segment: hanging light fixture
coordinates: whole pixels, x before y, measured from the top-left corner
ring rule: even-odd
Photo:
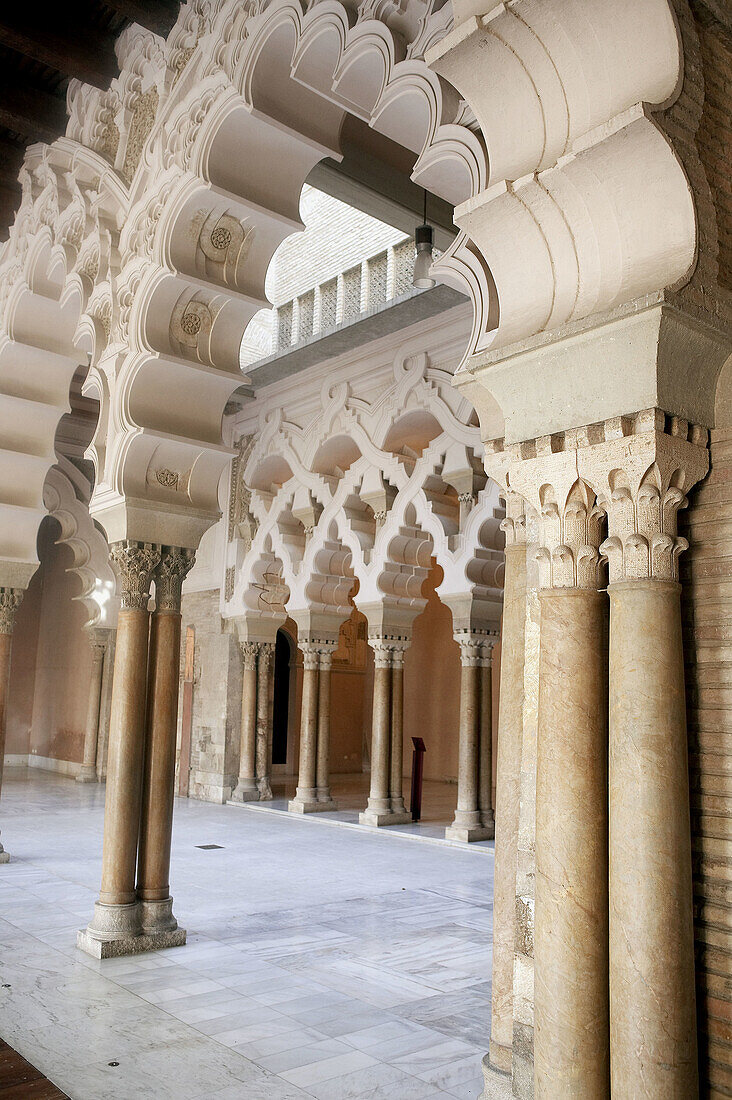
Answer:
[[[436,280],[431,276],[430,271],[433,259],[433,229],[427,222],[427,193],[425,188],[424,193],[424,217],[423,224],[415,228],[415,238],[416,254],[413,277],[413,286],[418,289],[428,289],[436,286]]]

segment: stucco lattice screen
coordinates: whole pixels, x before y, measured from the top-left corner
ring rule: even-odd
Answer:
[[[320,329],[325,330],[334,327],[337,322],[337,279],[333,279],[321,286],[320,295],[320,301],[321,305],[320,314]]]
[[[388,262],[388,253],[385,251],[368,261],[368,308],[372,309],[385,303],[387,298]]]

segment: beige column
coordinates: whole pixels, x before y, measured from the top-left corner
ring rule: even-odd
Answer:
[[[257,706],[256,729],[256,777],[260,800],[271,800],[273,796],[270,781],[271,759],[272,712],[270,702],[270,692],[274,654],[274,643],[262,643],[259,648],[257,671]]]
[[[461,673],[459,735],[458,793],[457,806],[453,823],[444,831],[447,838],[467,842],[489,839],[489,832],[481,825],[479,801],[480,734],[481,704],[480,696],[482,674],[481,669],[483,635],[461,630],[454,636],[460,647],[461,661]]]
[[[110,717],[116,643],[116,627],[106,630],[106,640],[102,679],[97,746],[96,770],[98,781],[103,783],[106,779]]]
[[[89,687],[82,766],[75,781],[84,783],[97,781],[96,767],[103,672],[106,647],[106,631],[90,629],[89,636],[92,660],[89,682]]]
[[[687,487],[704,474],[706,454],[686,441],[686,432],[680,437],[659,436],[657,450],[674,450],[673,461],[656,459],[635,490],[633,479],[625,496],[614,494],[608,503],[609,538],[604,546],[610,565],[610,673],[609,792],[610,1018],[612,1095],[692,1100],[698,1096],[691,856],[687,744],[678,557],[688,544],[677,536],[677,510],[687,503],[681,491],[661,480],[664,469]]]
[[[319,656],[318,717],[317,736],[316,771],[317,802],[324,810],[332,811],[337,809],[337,805],[331,797],[329,779],[329,756],[330,734],[330,686],[332,655],[330,650],[321,649]]]
[[[526,560],[525,523],[522,500],[514,493],[507,493],[508,519],[502,524],[506,533],[504,598],[501,640],[501,669],[498,732],[495,822],[495,851],[491,1028],[489,1055],[492,1065],[505,1072],[511,1072],[513,1031],[513,985],[518,825],[523,721],[524,671],[526,604]]]
[[[492,798],[492,750],[493,728],[492,663],[492,651],[496,641],[492,640],[481,647],[480,666],[479,765],[479,808],[481,825],[487,832],[489,840],[495,836],[495,822]]]
[[[155,571],[155,609],[151,622],[145,752],[137,877],[137,893],[140,900],[142,932],[146,935],[156,937],[156,946],[175,946],[185,942],[185,931],[180,929],[173,914],[169,883],[174,795],[181,638],[181,586],[194,561],[194,551],[163,546],[161,560]]]
[[[317,645],[301,644],[304,662],[301,711],[299,758],[299,777],[295,798],[289,802],[288,809],[292,812],[311,812],[318,807],[317,786],[317,750],[319,703],[319,680],[320,654]]]
[[[241,725],[239,774],[237,786],[232,795],[232,801],[242,802],[260,800],[256,777],[257,702],[257,666],[258,644],[251,642],[241,642],[241,648],[243,663]]]
[[[124,942],[139,936],[141,930],[139,906],[135,886],[135,873],[140,817],[145,730],[149,620],[149,591],[153,571],[160,559],[160,547],[132,542],[119,542],[111,547],[110,558],[118,574],[122,603],[118,622],[111,718],[100,895],[89,928],[79,933],[78,946],[97,957],[110,953],[124,953]]]
[[[403,712],[404,662],[407,644],[395,644],[392,650],[391,712],[390,765],[390,803],[393,816],[390,824],[411,822],[411,815],[405,808],[403,793]]]
[[[0,791],[2,786],[5,744],[7,709],[11,657],[12,639],[16,614],[25,592],[20,588],[0,587]],[[0,839],[0,865],[10,861],[9,853],[5,851]]]
[[[370,791],[367,808],[359,816],[360,824],[381,825],[390,823],[391,817],[390,788],[390,747],[392,646],[381,639],[370,639],[369,643],[374,651],[374,678],[372,723]]]
[[[537,459],[541,514],[540,527],[541,617],[537,754],[535,910],[534,929],[534,1079],[536,1100],[605,1100],[609,1095],[609,1038],[607,856],[607,692],[606,594],[598,590],[605,577],[598,555],[604,517],[595,500],[595,493],[570,470],[549,490],[550,469]]]

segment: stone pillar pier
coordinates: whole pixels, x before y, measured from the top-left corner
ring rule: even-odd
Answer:
[[[255,753],[257,786],[260,800],[271,800],[273,796],[270,782],[272,729],[271,690],[275,643],[264,642],[259,645],[257,669],[256,749]]]
[[[316,765],[316,782],[318,807],[332,812],[337,809],[337,803],[331,798],[329,778],[330,714],[330,683],[332,659],[332,650],[321,649],[319,656],[318,715]]]
[[[142,773],[144,752],[149,622],[149,592],[153,571],[160,560],[160,547],[133,542],[120,542],[111,546],[110,557],[118,575],[122,601],[118,625],[112,702],[100,896],[90,926],[78,933],[78,946],[98,958],[140,950],[141,916],[135,886],[135,874],[142,792]]]
[[[609,1060],[607,930],[607,782],[606,595],[598,590],[604,579],[599,556],[603,516],[592,489],[578,478],[571,455],[550,456],[525,463],[513,480],[522,480],[541,517],[539,550],[541,619],[537,754],[535,919],[534,924],[534,1093],[544,1100],[575,1097],[585,1100],[606,1100],[609,1094]]]
[[[155,938],[150,947],[176,946],[185,943],[186,934],[173,915],[169,884],[174,794],[181,635],[181,586],[194,561],[194,551],[163,546],[161,560],[154,573],[155,591],[155,609],[152,619],[150,637],[146,737],[137,875],[137,887],[143,935]]]
[[[481,749],[490,733],[490,724],[486,733],[481,729],[482,723],[483,650],[484,634],[467,631],[459,631],[454,635],[461,652],[461,679],[459,733],[459,763],[457,807],[453,824],[445,830],[446,838],[467,842],[492,839],[493,829],[482,824],[480,804],[481,788]],[[490,768],[490,745],[487,763]],[[492,826],[492,810],[489,821]],[[490,805],[490,787],[488,799]]]
[[[299,757],[299,777],[295,798],[288,803],[288,811],[298,813],[316,812],[322,807],[318,800],[317,779],[317,753],[319,710],[319,684],[320,652],[317,644],[301,643],[304,661],[302,693]]]
[[[489,1061],[492,1066],[505,1073],[511,1073],[513,1034],[513,983],[518,831],[523,721],[525,637],[527,588],[526,525],[523,500],[515,493],[506,492],[507,516],[502,525],[506,535],[504,599],[501,638],[501,665],[498,731],[495,825],[495,861],[492,992]]]
[[[100,629],[90,629],[89,639],[92,656],[92,664],[89,682],[89,689],[82,766],[76,778],[77,782],[85,783],[98,781],[96,764],[97,759],[103,672],[108,631]]]
[[[16,614],[24,594],[23,589],[10,587],[0,587],[0,792],[2,784],[5,744],[6,721],[12,641]],[[9,853],[5,851],[0,839],[0,865],[10,861]]]
[[[252,642],[240,642],[243,662],[240,754],[239,773],[237,786],[232,794],[232,801],[243,802],[259,800],[260,795],[256,778],[257,701],[257,659],[259,646]]]
[[[677,1100],[698,1096],[688,765],[678,559],[688,542],[677,536],[677,511],[687,503],[683,492],[706,474],[705,433],[671,418],[668,433],[663,431],[663,414],[656,414],[654,445],[637,469],[631,461],[612,471],[607,500],[609,537],[603,546],[610,567],[609,800],[610,873],[609,882],[611,1083],[613,1096],[657,1096]]]
[[[392,780],[392,752],[393,684],[392,679],[394,651],[398,652],[397,662],[399,666],[397,681],[397,690],[401,696],[404,643],[397,645],[390,639],[378,637],[369,639],[375,657],[372,723],[371,766],[370,793],[366,810],[359,815],[359,823],[368,825],[381,826],[411,822],[411,815],[403,809],[403,799],[393,807],[391,798]],[[402,705],[398,700],[396,711],[401,726]],[[398,765],[401,772],[401,758]]]

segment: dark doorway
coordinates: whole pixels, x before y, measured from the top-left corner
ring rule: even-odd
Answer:
[[[279,629],[276,636],[275,653],[272,755],[272,765],[285,765],[287,761],[287,749],[289,716],[290,668],[291,651],[289,639],[285,632]]]

